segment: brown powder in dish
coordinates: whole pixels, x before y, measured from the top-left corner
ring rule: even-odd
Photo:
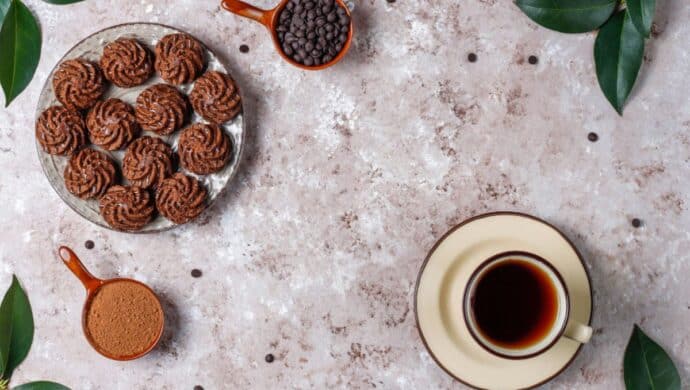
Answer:
[[[85,321],[86,332],[95,345],[96,349],[107,355],[118,358],[132,357],[146,351],[156,340],[162,330],[164,319],[160,304],[156,296],[144,286],[134,282],[123,280],[105,284],[97,290],[88,308]]]

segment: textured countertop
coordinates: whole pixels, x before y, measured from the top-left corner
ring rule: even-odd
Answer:
[[[48,378],[79,389],[204,389],[373,388],[399,389],[462,388],[434,364],[418,336],[412,307],[415,277],[428,250],[448,228],[475,214],[499,209],[532,213],[560,227],[582,252],[593,281],[595,337],[564,373],[543,387],[551,389],[622,389],[622,355],[634,322],[640,324],[675,360],[686,387],[690,382],[690,128],[690,40],[690,8],[685,1],[659,0],[655,33],[648,46],[641,77],[621,119],[609,105],[597,86],[592,60],[593,34],[565,35],[538,28],[507,0],[360,1],[354,10],[356,39],[345,61],[330,70],[314,73],[299,71],[280,60],[261,25],[228,14],[214,1],[89,0],[72,6],[53,6],[38,0],[26,0],[43,28],[44,44],[39,70],[29,88],[7,109],[0,110],[0,289],[5,290],[15,272],[29,293],[37,325],[34,346],[12,383]],[[107,26],[134,21],[162,22],[196,34],[228,61],[244,91],[249,134],[247,156],[231,189],[196,223],[157,235],[127,235],[101,229],[78,216],[59,199],[40,170],[33,133],[36,100],[48,73],[65,51],[85,36]],[[97,276],[132,276],[148,283],[164,297],[168,326],[161,346],[148,357],[127,364],[108,361],[91,350],[80,330],[80,314],[85,291],[53,254],[60,243],[72,246]],[[634,217],[644,221],[639,229],[630,224]],[[526,61],[530,54],[539,57],[536,66]],[[598,142],[588,141],[590,131],[599,134]],[[84,241],[93,240],[96,248],[85,250]],[[200,278],[190,276],[192,268],[203,271]],[[468,53],[477,53],[477,62],[468,62]],[[241,44],[249,45],[249,53],[238,51]]]

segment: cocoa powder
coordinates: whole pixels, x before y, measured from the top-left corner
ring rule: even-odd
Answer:
[[[85,324],[87,334],[95,345],[96,349],[105,354],[117,358],[124,358],[134,356],[144,352],[155,342],[161,332],[164,320],[162,309],[156,296],[145,287],[137,283],[125,280],[107,283],[97,290],[89,305],[86,315]]]

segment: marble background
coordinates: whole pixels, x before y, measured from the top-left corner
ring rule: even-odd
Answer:
[[[593,34],[565,35],[538,28],[507,0],[355,2],[356,39],[346,60],[330,70],[314,73],[301,72],[281,61],[261,26],[223,11],[216,1],[91,0],[71,6],[54,6],[38,0],[25,0],[43,27],[44,46],[39,69],[29,88],[9,108],[0,110],[0,281],[3,290],[16,272],[30,295],[37,324],[33,350],[14,378],[14,385],[36,379],[53,379],[77,389],[183,389],[202,388],[301,389],[311,388],[462,389],[431,360],[417,334],[412,306],[415,277],[428,250],[446,230],[468,217],[488,211],[513,210],[536,214],[563,229],[583,252],[595,289],[594,339],[564,373],[543,388],[552,389],[622,389],[622,354],[634,322],[639,324],[673,356],[686,386],[690,385],[690,168],[690,40],[690,7],[686,1],[659,0],[655,32],[648,46],[641,76],[622,119],[612,110],[597,86],[592,60]],[[169,23],[197,35],[228,61],[245,92],[250,144],[241,172],[230,189],[198,222],[160,235],[130,235],[111,232],[89,224],[64,205],[50,187],[38,164],[33,133],[35,103],[48,73],[60,57],[81,38],[106,26],[133,21]],[[72,245],[95,274],[105,277],[132,276],[148,283],[163,296],[169,325],[160,348],[144,359],[120,364],[100,357],[88,346],[79,328],[84,289],[54,255],[59,244]],[[599,142],[587,141],[590,131],[599,134]],[[643,220],[642,228],[631,227],[633,217]],[[86,239],[96,242],[93,251],[84,248]],[[189,275],[196,267],[204,273],[199,279]],[[476,63],[466,61],[469,52],[477,53]],[[529,55],[538,56],[538,65],[528,64]],[[241,43],[250,46],[247,54],[238,51]],[[263,359],[269,352],[276,357],[272,364]],[[257,5],[270,7],[273,1],[260,0]]]

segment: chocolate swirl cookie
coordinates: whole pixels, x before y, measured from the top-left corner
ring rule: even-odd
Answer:
[[[68,60],[60,64],[53,77],[53,87],[56,97],[65,107],[75,110],[83,110],[91,108],[104,94],[106,87],[105,81],[102,73],[99,67],[94,63],[80,59]]]
[[[137,231],[142,229],[153,218],[154,212],[154,207],[151,195],[147,190],[135,186],[133,187],[116,185],[109,188],[105,194],[100,199],[100,212],[105,221],[115,229],[123,231]]]
[[[234,118],[241,110],[241,104],[239,92],[234,81],[226,74],[215,71],[209,71],[197,80],[190,95],[190,101],[195,111],[205,119],[212,123],[221,124]]]
[[[105,153],[92,149],[86,148],[70,158],[69,162],[64,171],[64,179],[67,190],[74,195],[82,199],[97,198],[103,195],[109,187],[115,183],[116,177],[116,168],[115,164]]]
[[[157,44],[155,50],[155,68],[160,74],[163,79],[171,84],[178,85],[189,83],[194,80],[204,67],[205,63],[204,58],[204,50],[202,44],[192,37],[186,34],[179,33],[165,36]]]
[[[121,149],[131,142],[140,133],[140,128],[135,116],[134,110],[130,105],[119,99],[110,99],[98,102],[88,113],[86,122],[91,141],[95,144],[107,150],[111,151]]]
[[[175,87],[164,84],[158,84],[148,88],[139,95],[136,102],[136,119],[144,130],[151,131],[161,135],[168,135],[181,128],[186,120],[189,111],[187,102],[183,96]]]
[[[133,141],[128,147],[123,160],[123,176],[129,180],[134,185],[143,188],[157,187],[164,179],[172,174],[172,149],[164,142],[158,138],[144,136]]]
[[[152,55],[148,49],[136,40],[121,38],[106,45],[100,60],[100,65],[106,78],[114,84],[120,87],[128,88],[140,85],[150,78],[154,71]]]
[[[178,142],[178,152],[181,164],[184,168],[194,173],[202,175],[208,174],[220,171],[226,164],[230,156],[232,150],[232,146],[229,137],[221,128],[216,125],[202,124],[194,124],[183,131]]]
[[[81,116],[78,112],[59,106],[52,106],[43,112],[39,117],[36,123],[35,130],[35,134],[43,150],[47,153],[54,155],[69,155],[87,143],[87,132],[85,124]]]
[[[172,177],[165,179],[156,191],[156,206],[158,210],[164,217],[177,224],[183,224],[197,217],[206,207],[205,201],[207,196],[207,191],[203,185],[196,179],[181,173],[176,173]]]

